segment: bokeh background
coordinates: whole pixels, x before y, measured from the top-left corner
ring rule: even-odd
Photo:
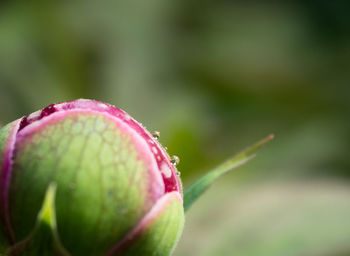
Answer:
[[[253,161],[226,176],[213,186],[188,212],[184,234],[174,255],[229,256],[331,256],[350,255],[350,119],[350,8],[346,1],[282,1],[278,3],[220,0],[129,0],[125,1],[0,1],[0,123],[4,124],[52,103],[79,98],[91,98],[111,103],[127,111],[149,129],[161,131],[161,142],[169,148],[169,152],[182,158],[179,168],[185,186],[241,149],[272,132],[277,136]]]

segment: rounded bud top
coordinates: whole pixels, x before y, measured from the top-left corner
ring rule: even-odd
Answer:
[[[80,99],[75,101],[52,104],[42,110],[22,118],[0,130],[0,147],[2,151],[1,166],[0,211],[2,233],[12,245],[24,240],[36,230],[38,216],[48,187],[54,182],[58,186],[55,198],[55,209],[57,221],[57,233],[64,248],[73,255],[105,255],[117,255],[122,251],[133,251],[146,245],[143,236],[158,237],[152,232],[168,232],[170,228],[173,235],[169,237],[168,245],[160,248],[165,256],[172,250],[181,232],[183,225],[183,213],[181,183],[171,159],[159,142],[139,123],[123,111],[111,105],[97,101]],[[166,224],[162,218],[172,221],[172,225]],[[166,226],[159,229],[159,222]],[[151,239],[149,243],[156,242]]]

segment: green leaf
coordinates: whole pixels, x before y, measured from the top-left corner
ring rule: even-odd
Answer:
[[[184,208],[186,212],[189,208],[219,177],[228,172],[234,169],[239,167],[255,157],[257,152],[261,147],[274,138],[273,134],[270,135],[251,146],[229,159],[227,161],[215,168],[192,184],[189,188],[185,190],[184,195]]]
[[[39,222],[42,222],[51,227],[55,230],[56,228],[56,224],[55,209],[54,205],[56,190],[57,185],[53,183],[51,183],[48,188],[45,197],[42,209],[41,210],[38,217]]]
[[[42,207],[38,215],[37,223],[32,233],[24,240],[14,245],[9,251],[8,255],[13,256],[25,255],[28,256],[45,255],[68,256],[70,255],[61,245],[57,231],[56,219],[55,206],[56,184],[51,183],[47,189]]]

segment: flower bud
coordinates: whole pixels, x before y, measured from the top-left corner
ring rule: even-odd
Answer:
[[[19,255],[170,255],[181,234],[184,222],[181,183],[169,156],[157,140],[140,124],[123,111],[111,105],[91,100],[76,100],[76,101],[53,104],[30,115],[17,120],[0,129],[0,254]]]

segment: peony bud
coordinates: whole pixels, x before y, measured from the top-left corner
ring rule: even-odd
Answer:
[[[180,237],[184,223],[184,212],[182,198],[181,183],[169,156],[157,140],[140,124],[123,111],[111,105],[91,100],[77,100],[70,102],[50,105],[42,110],[17,120],[0,129],[0,254],[17,255],[170,255]]]

